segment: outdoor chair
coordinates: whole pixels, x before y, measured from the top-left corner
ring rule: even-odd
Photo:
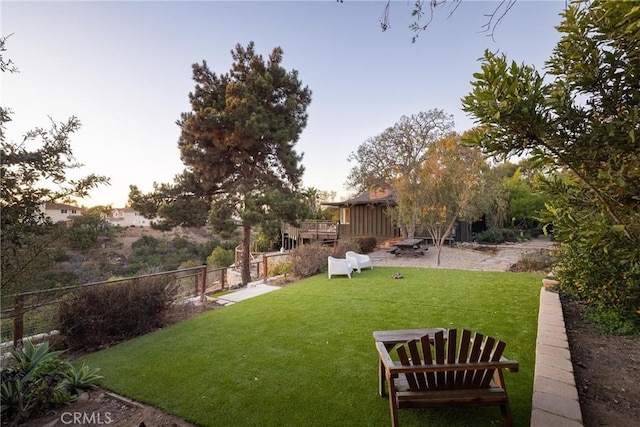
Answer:
[[[388,388],[388,392],[392,426],[398,426],[398,408],[417,407],[422,408],[483,405],[500,407],[503,425],[512,426],[513,422],[502,369],[517,373],[518,362],[505,359],[502,355],[506,344],[491,337],[485,337],[477,332],[472,339],[470,330],[462,330],[460,341],[457,341],[458,331],[454,329],[436,331],[430,340],[429,335],[396,345],[390,345],[377,341],[376,345]]]
[[[346,275],[350,278],[354,268],[349,260],[336,258],[329,256],[328,259],[328,276],[330,280],[333,275]]]
[[[373,269],[373,265],[369,256],[364,254],[359,254],[355,252],[351,251],[347,251],[345,255],[346,259],[350,261],[355,269],[360,273],[362,269],[368,267]]]

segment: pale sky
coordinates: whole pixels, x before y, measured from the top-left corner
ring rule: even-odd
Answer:
[[[301,81],[313,91],[308,123],[296,146],[304,155],[304,186],[338,193],[338,200],[351,194],[344,184],[352,166],[346,159],[364,141],[394,124],[402,116],[437,108],[453,115],[458,132],[472,128],[473,121],[462,111],[460,99],[470,92],[474,72],[480,71],[480,59],[485,49],[504,52],[510,60],[534,65],[540,72],[560,37],[554,26],[558,25],[565,1],[518,1],[495,31],[494,40],[481,31],[487,16],[500,2],[464,0],[449,18],[450,6],[439,10],[427,31],[411,44],[412,1],[394,1],[391,5],[391,29],[382,33],[379,23],[386,2],[349,0],[229,2],[217,1],[107,1],[41,2],[0,1],[1,35],[8,36],[6,57],[12,59],[21,72],[1,75],[1,105],[15,111],[6,129],[9,140],[19,141],[24,133],[37,126],[49,128],[49,117],[60,123],[75,114],[84,127],[70,138],[76,160],[85,165],[77,176],[94,173],[111,177],[111,185],[92,190],[90,199],[79,201],[86,206],[101,205],[125,206],[131,184],[148,193],[153,182],[166,183],[184,169],[177,144],[180,130],[175,123],[182,112],[189,111],[188,95],[194,88],[191,65],[206,60],[211,70],[219,74],[227,73],[232,65],[231,51],[237,43],[255,42],[257,52],[266,58],[276,45],[284,49],[283,67],[298,70]]]

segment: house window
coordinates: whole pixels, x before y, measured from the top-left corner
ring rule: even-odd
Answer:
[[[67,214],[67,210],[65,209],[61,209],[61,214]]]
[[[72,214],[76,214],[77,212],[75,209],[71,211]]]
[[[349,224],[350,222],[350,208],[348,207],[344,207],[340,209],[340,223],[343,224]]]

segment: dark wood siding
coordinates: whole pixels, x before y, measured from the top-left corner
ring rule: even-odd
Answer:
[[[387,215],[384,207],[379,206],[355,205],[350,207],[350,224],[341,224],[340,231],[340,237],[350,237],[373,236],[379,241],[383,241],[400,235],[398,228],[393,226]]]

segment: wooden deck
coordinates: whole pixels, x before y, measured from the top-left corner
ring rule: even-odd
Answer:
[[[338,239],[338,223],[333,221],[321,220],[308,220],[300,223],[299,227],[295,227],[289,224],[284,224],[281,231],[284,237],[301,243],[305,240],[323,242],[330,241],[334,241]]]

